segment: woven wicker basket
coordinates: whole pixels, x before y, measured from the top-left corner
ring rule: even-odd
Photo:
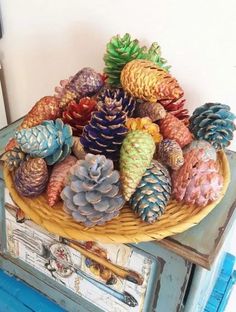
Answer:
[[[202,219],[208,215],[221,200],[226,192],[230,179],[230,171],[228,161],[224,152],[220,151],[218,154],[218,160],[220,167],[220,171],[223,175],[224,179],[224,185],[221,193],[218,199],[205,207],[201,208],[179,203],[173,200],[169,203],[163,216],[154,224],[148,224],[141,221],[131,210],[128,206],[122,209],[121,214],[117,217],[103,226],[96,226],[92,228],[86,228],[81,224],[76,222],[62,210],[62,201],[53,208],[47,206],[46,196],[42,195],[35,198],[20,197],[15,190],[11,174],[5,167],[4,172],[5,181],[6,185],[9,190],[13,200],[25,213],[29,217],[36,223],[40,225],[49,231],[63,237],[72,239],[90,241],[97,241],[107,243],[135,243],[154,240],[160,240],[165,237],[180,233],[199,223]]]

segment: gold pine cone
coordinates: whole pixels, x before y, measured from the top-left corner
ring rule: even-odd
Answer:
[[[136,59],[126,64],[121,73],[121,83],[123,88],[133,96],[142,99],[146,101],[155,102],[166,99],[176,99],[180,98],[183,94],[183,90],[179,85],[176,79],[174,78],[167,72],[152,62],[147,60],[142,60]]]
[[[143,117],[145,118],[128,118],[126,122],[126,126],[130,132],[131,131],[140,130],[150,134],[155,142],[156,143],[157,143],[161,142],[163,138],[160,132],[159,126],[151,121],[151,119],[147,117]]]

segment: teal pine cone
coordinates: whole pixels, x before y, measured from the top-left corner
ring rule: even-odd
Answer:
[[[212,144],[215,148],[217,150],[223,149],[228,146],[233,138],[233,132],[236,128],[234,122],[235,116],[230,110],[230,106],[218,103],[206,103],[195,110],[190,120],[190,126],[189,124],[190,131],[195,135],[196,139],[205,140]]]
[[[69,125],[65,125],[61,119],[56,119],[56,121],[50,120],[45,121],[40,125],[31,128],[18,130],[15,134],[16,141],[17,141],[21,149],[24,153],[28,154],[32,157],[39,157],[44,158],[48,165],[52,165],[57,162],[62,161],[71,151],[71,147],[73,143],[72,133],[72,129]]]
[[[137,213],[143,221],[150,223],[154,222],[163,214],[171,195],[171,180],[169,172],[167,168],[157,161],[153,160],[149,168],[148,168],[143,176],[141,181],[135,192],[132,196],[130,200],[130,204],[135,213]]]

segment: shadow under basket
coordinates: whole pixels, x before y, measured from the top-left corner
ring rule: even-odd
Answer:
[[[21,197],[15,190],[11,172],[4,166],[4,177],[6,185],[10,192],[12,198],[16,205],[21,208],[30,219],[50,232],[69,239],[89,241],[97,241],[105,243],[135,243],[154,240],[160,240],[166,237],[180,233],[196,225],[212,211],[224,196],[230,181],[230,170],[226,154],[222,151],[218,151],[217,160],[219,164],[219,170],[224,178],[224,183],[222,191],[217,200],[204,207],[198,207],[181,203],[171,200],[166,208],[165,212],[155,223],[151,224],[146,223],[140,220],[138,216],[134,214],[127,204],[121,211],[119,216],[102,226],[96,226],[91,228],[87,228],[80,223],[75,221],[63,211],[63,203],[60,202],[52,208],[47,204],[46,195],[44,194],[34,198]]]

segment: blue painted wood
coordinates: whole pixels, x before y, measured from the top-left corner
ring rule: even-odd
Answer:
[[[232,289],[232,287],[235,282],[235,271],[233,272],[234,265],[235,265],[236,257],[228,253],[226,253],[219,276],[218,277],[213,290],[211,294],[204,310],[204,312],[224,312],[226,305],[228,301],[229,295]]]
[[[8,311],[21,312],[29,311],[42,312],[62,312],[66,310],[64,310],[41,294],[21,281],[12,276],[7,275],[0,269],[0,300],[2,296],[2,299],[0,305],[0,310],[4,311],[4,312]],[[4,309],[1,308],[3,305]]]

